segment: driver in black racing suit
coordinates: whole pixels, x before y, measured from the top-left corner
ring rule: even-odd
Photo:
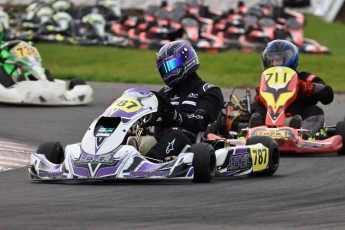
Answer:
[[[162,118],[164,122],[160,127],[159,135],[155,135],[158,141],[156,145],[151,148],[146,156],[155,159],[162,160],[172,156],[177,156],[187,144],[191,144],[195,142],[197,133],[204,131],[209,124],[215,121],[223,105],[223,96],[220,88],[214,86],[202,80],[196,72],[199,66],[199,61],[196,52],[188,41],[182,40],[171,42],[163,46],[156,55],[157,57],[156,63],[161,77],[167,86],[160,90],[157,94],[162,95],[159,97],[159,103],[164,105],[165,109],[158,112]]]

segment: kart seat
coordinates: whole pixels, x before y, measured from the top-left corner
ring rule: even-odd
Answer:
[[[141,136],[139,142],[139,151],[144,157],[148,152],[157,142],[156,138],[152,136]]]
[[[152,136],[141,136],[139,139],[139,143],[137,140],[135,136],[129,136],[127,139],[126,145],[130,145],[137,149],[144,157],[152,147],[157,143],[156,139]]]

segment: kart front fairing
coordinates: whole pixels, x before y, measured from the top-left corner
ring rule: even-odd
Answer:
[[[181,153],[177,158],[172,161],[161,163],[155,163],[148,160],[133,146],[125,144],[124,141],[128,132],[136,122],[140,121],[151,114],[157,111],[158,105],[158,101],[154,94],[150,91],[138,88],[127,90],[127,91],[107,108],[104,113],[94,120],[83,137],[82,142],[66,146],[65,151],[65,160],[60,164],[54,164],[48,160],[43,154],[37,153],[31,155],[30,172],[31,178],[36,179],[75,179],[79,178],[90,179],[116,179],[120,178],[124,179],[137,178],[168,178],[172,177],[187,178],[193,178],[193,169],[192,165],[193,153]]]
[[[157,111],[158,105],[158,101],[156,97],[152,92],[145,89],[137,88],[133,88],[124,92],[122,96],[116,100],[105,110],[103,114],[94,120],[89,128],[83,138],[81,147],[86,153],[97,155],[108,153],[118,147],[124,140],[128,132],[137,121]]]
[[[32,179],[45,180],[83,179],[123,179],[144,178],[155,179],[170,178],[193,179],[193,169],[192,165],[193,153],[181,153],[175,160],[163,163],[155,163],[148,160],[139,153],[133,146],[125,145],[120,146],[110,152],[103,154],[89,154],[83,151],[80,144],[68,145],[65,150],[65,161],[60,164],[53,164],[42,154],[32,154],[31,159],[29,172]]]

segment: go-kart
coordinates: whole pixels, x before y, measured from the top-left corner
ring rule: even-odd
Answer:
[[[62,80],[54,79],[48,70],[43,68],[41,63],[42,61],[41,57],[38,51],[35,47],[24,41],[19,40],[15,40],[4,43],[0,48],[1,59],[0,62],[0,103],[19,104],[42,105],[53,106],[64,105],[81,105],[90,103],[92,100],[92,96],[93,90],[83,79],[72,79],[69,83]]]
[[[271,136],[277,143],[281,153],[310,154],[317,154],[338,152],[339,155],[345,155],[345,121],[341,121],[332,126],[325,126],[314,135],[307,130],[302,128],[294,128],[289,126],[292,117],[286,113],[286,108],[296,99],[298,91],[298,77],[295,71],[286,67],[272,67],[262,72],[260,87],[260,96],[267,109],[266,118],[263,125],[252,127],[248,124],[251,112],[250,105],[251,98],[245,101],[245,106],[241,106],[241,103],[238,99],[237,102],[228,102],[225,107],[225,112],[221,113],[216,123],[209,126],[206,139],[214,141],[218,140],[230,146],[243,145],[250,138],[257,136]]]
[[[210,144],[201,142],[199,137],[195,144],[185,146],[179,155],[161,160],[150,158],[145,155],[156,142],[151,125],[165,124],[165,120],[159,120],[159,114],[165,113],[171,104],[166,102],[160,94],[141,88],[132,88],[127,90],[116,100],[99,116],[94,120],[86,132],[81,142],[75,144],[67,145],[65,149],[59,142],[43,142],[39,147],[36,153],[31,154],[29,173],[31,180],[54,180],[89,179],[95,180],[118,179],[185,179],[197,182],[210,182],[216,174],[230,175],[234,176],[239,175],[254,174],[271,175],[277,170],[279,162],[279,150],[275,142],[270,137],[255,137],[247,142],[247,146],[220,148],[216,152]],[[259,143],[262,140],[264,144]]]
[[[106,31],[107,23],[102,11],[105,9],[99,6],[86,6],[81,12],[79,17],[80,19],[75,20],[72,24],[72,34],[73,42],[80,45],[105,45],[110,46],[123,47],[127,45],[127,39],[116,36]]]

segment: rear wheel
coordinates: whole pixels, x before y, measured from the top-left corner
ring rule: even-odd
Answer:
[[[341,121],[336,124],[335,136],[336,135],[341,135],[342,137],[343,146],[341,150],[338,151],[338,154],[341,155],[345,155],[345,121]]]
[[[192,145],[192,146],[190,151],[194,153],[193,162],[194,171],[194,175],[193,182],[208,182],[212,181],[215,175],[216,169],[216,159],[215,152],[213,148],[210,144],[204,143],[199,143]]]
[[[265,170],[258,172],[254,172],[249,175],[260,176],[270,176],[274,174],[278,168],[279,164],[280,156],[280,152],[277,144],[274,140],[273,138],[266,136],[251,136],[247,141],[246,145],[251,145],[260,143],[262,144],[269,149],[269,159],[268,166]]]
[[[39,147],[37,151],[37,153],[42,154],[46,155],[45,156],[51,163],[58,164],[62,163],[64,160],[64,151],[63,147],[60,142],[43,142]]]

